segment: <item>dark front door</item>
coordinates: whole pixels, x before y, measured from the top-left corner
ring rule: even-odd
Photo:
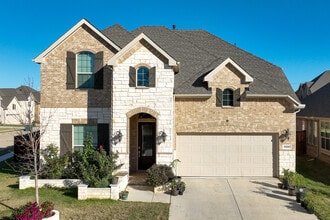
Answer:
[[[138,169],[141,170],[145,170],[152,166],[156,161],[156,146],[155,127],[156,127],[154,122],[140,122],[138,125]]]

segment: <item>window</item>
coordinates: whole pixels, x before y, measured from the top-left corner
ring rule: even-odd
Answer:
[[[140,86],[149,87],[149,69],[145,67],[140,67],[139,69],[138,67],[137,74],[137,86]]]
[[[330,151],[330,122],[328,122],[322,121],[321,124],[321,148],[326,150]]]
[[[77,54],[68,50],[66,60],[67,63],[66,86],[67,89],[91,89],[89,88],[98,89],[103,89],[103,50],[95,54],[86,51]]]
[[[225,89],[223,92],[222,103],[223,101],[222,105],[225,106],[233,106],[233,90],[229,89]]]
[[[129,86],[132,87],[155,87],[156,75],[156,67],[148,68],[144,66],[142,66],[136,69],[135,68],[131,66],[129,69]]]
[[[16,110],[16,104],[12,104],[12,110]]]
[[[317,143],[318,139],[317,132],[317,121],[315,121],[309,120],[307,126],[307,140],[308,144],[310,144],[315,146],[319,145]]]
[[[87,135],[91,135],[93,143],[93,146],[97,147],[98,141],[97,129],[97,125],[74,125],[74,133],[73,131],[74,139],[74,150],[76,151],[80,150],[81,151],[83,150],[84,142],[85,139]]]
[[[77,55],[77,87],[80,88],[94,88],[94,54],[93,54],[89,52],[82,52]]]

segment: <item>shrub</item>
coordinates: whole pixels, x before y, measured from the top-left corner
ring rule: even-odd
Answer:
[[[65,168],[68,164],[69,160],[69,156],[65,155],[60,157],[58,155],[58,147],[52,144],[45,149],[41,150],[41,153],[43,157],[45,163],[42,168],[41,173],[41,178],[50,179],[58,179],[63,177],[63,173]]]
[[[97,149],[93,146],[92,137],[88,134],[84,142],[84,146],[83,151],[75,151],[72,156],[72,161],[71,166],[64,172],[67,174],[74,175],[69,178],[78,178],[91,187],[108,187],[114,171],[120,168],[122,164],[116,166],[116,160],[118,157],[118,153],[111,153],[107,155],[106,151],[101,147]]]
[[[146,171],[147,175],[146,182],[147,184],[154,187],[163,185],[167,183],[168,181],[174,177],[174,175],[171,167],[167,165],[159,164],[154,164]]]
[[[42,203],[40,207],[39,206],[37,202],[30,202],[13,211],[11,218],[11,219],[20,220],[42,220],[42,218],[51,217],[52,215],[52,211],[54,208],[54,203],[53,203],[49,201],[44,201],[46,202]]]

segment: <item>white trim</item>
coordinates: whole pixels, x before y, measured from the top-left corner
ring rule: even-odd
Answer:
[[[40,63],[44,62],[44,58],[45,56],[59,45],[71,35],[77,31],[82,25],[86,25],[88,27],[98,35],[104,40],[108,43],[118,51],[121,49],[113,42],[103,34],[96,28],[90,23],[87,20],[83,19],[82,19],[68,31],[63,35],[49,47],[45,50],[39,55],[35,58],[32,60],[35,62],[40,64]]]
[[[175,98],[208,98],[212,96],[212,94],[175,94],[175,96],[174,94]]]
[[[173,58],[161,48],[156,44],[149,38],[143,33],[142,33],[139,35],[128,44],[107,62],[108,65],[116,66],[118,58],[119,58],[123,55],[130,49],[137,44],[140,40],[144,39],[145,40],[153,47],[169,60],[169,65],[171,66],[175,66],[178,64],[176,60]]]
[[[249,82],[247,83],[253,82],[253,78],[243,69],[236,63],[230,58],[229,57],[218,66],[214,69],[208,74],[204,77],[204,81],[205,81],[209,82],[213,80],[214,75],[222,69],[229,63],[233,65],[245,78],[245,82]]]
[[[246,97],[255,98],[286,98],[290,100],[290,101],[294,103],[295,107],[295,109],[303,109],[305,108],[305,104],[302,104],[297,101],[289,95],[285,95],[271,94],[246,94]]]

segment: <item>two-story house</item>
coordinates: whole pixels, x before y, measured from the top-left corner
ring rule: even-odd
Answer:
[[[117,24],[101,31],[86,20],[82,19],[44,51],[33,60],[41,66],[41,122],[45,129],[41,142],[42,148],[52,143],[60,146],[60,153],[81,149],[86,132],[92,133],[95,146],[103,145],[107,150],[118,151],[120,163],[124,163],[123,169],[131,173],[149,168],[153,163],[168,164],[174,159],[181,159],[176,171],[182,176],[278,176],[283,168],[295,169],[295,131],[296,111],[303,108],[291,87],[281,68],[236,47],[203,30],[179,30],[156,26],[145,26],[129,32]]]

